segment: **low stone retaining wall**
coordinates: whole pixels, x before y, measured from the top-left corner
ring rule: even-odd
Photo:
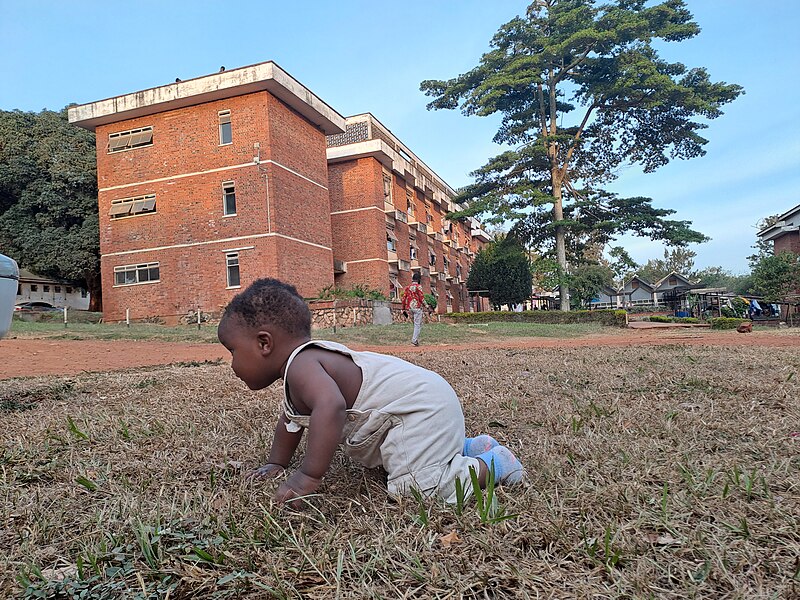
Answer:
[[[312,317],[312,329],[325,329],[337,327],[353,327],[366,325],[411,322],[410,313],[408,318],[403,316],[401,303],[360,299],[351,299],[347,300],[314,300],[308,302]],[[424,316],[424,322],[438,321],[438,315],[425,311]]]

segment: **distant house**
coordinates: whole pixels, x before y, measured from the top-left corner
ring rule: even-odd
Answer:
[[[88,310],[90,298],[86,290],[61,281],[40,276],[24,269],[20,269],[17,293],[14,304],[19,304],[34,301],[43,301],[60,308],[66,307],[81,310]]]
[[[672,272],[654,284],[654,304],[659,305],[667,305],[674,309],[683,308],[680,305],[680,298],[685,296],[686,292],[693,286],[690,280],[677,272]]]
[[[605,309],[616,308],[620,306],[620,292],[609,286],[604,286],[602,290],[591,300],[591,307],[597,309]]]
[[[772,241],[774,248],[774,254],[779,254],[786,251],[800,254],[800,205],[798,205],[778,217],[777,221],[774,224],[764,228],[757,235],[763,241]]]
[[[655,304],[654,293],[655,289],[653,284],[635,274],[631,279],[626,282],[618,292],[620,298],[623,306],[650,305]]]

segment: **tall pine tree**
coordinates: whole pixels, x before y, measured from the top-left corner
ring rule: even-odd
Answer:
[[[553,253],[565,274],[569,257],[580,257],[586,245],[609,243],[618,233],[629,232],[679,246],[708,239],[690,228],[690,222],[667,219],[674,211],[652,207],[650,197],[620,198],[601,187],[614,179],[622,165],[638,164],[648,173],[676,158],[702,157],[707,140],[698,133],[707,126],[697,119],[713,119],[723,114],[719,108],[743,93],[739,85],[712,82],[707,71],[661,60],[652,42],[659,40],[677,42],[696,36],[700,31],[682,0],[668,0],[650,7],[645,0],[618,0],[602,4],[589,0],[535,0],[524,15],[504,24],[491,41],[491,49],[471,71],[452,79],[423,81],[420,88],[433,99],[428,109],[461,109],[464,114],[485,116],[500,112],[503,121],[493,141],[511,147],[474,172],[476,182],[464,189],[458,200],[470,202],[470,209],[457,215],[487,214],[496,222],[511,220],[526,243]],[[566,277],[561,286],[561,310],[569,310],[569,295]]]

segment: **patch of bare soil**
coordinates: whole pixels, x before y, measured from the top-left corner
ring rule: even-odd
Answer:
[[[127,340],[101,341],[91,340],[0,339],[0,379],[44,375],[70,375],[85,372],[100,372],[185,362],[197,362],[229,360],[228,352],[220,344],[133,341]],[[740,335],[734,331],[653,329],[649,330],[616,330],[612,333],[566,339],[552,338],[510,338],[501,342],[480,342],[430,345],[413,348],[409,345],[372,347],[353,344],[354,349],[391,353],[485,349],[492,348],[558,348],[644,346],[677,344],[686,345],[713,345],[763,347],[800,347],[800,331],[763,331]]]

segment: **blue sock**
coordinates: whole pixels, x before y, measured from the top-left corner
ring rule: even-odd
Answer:
[[[488,451],[497,446],[499,446],[499,442],[489,435],[485,434],[470,438],[466,438],[464,444],[462,454],[469,457],[476,457],[483,453]]]
[[[509,449],[504,446],[499,445],[475,457],[486,463],[487,468],[494,469],[495,482],[502,484],[513,484],[521,482],[525,472],[522,464]]]

